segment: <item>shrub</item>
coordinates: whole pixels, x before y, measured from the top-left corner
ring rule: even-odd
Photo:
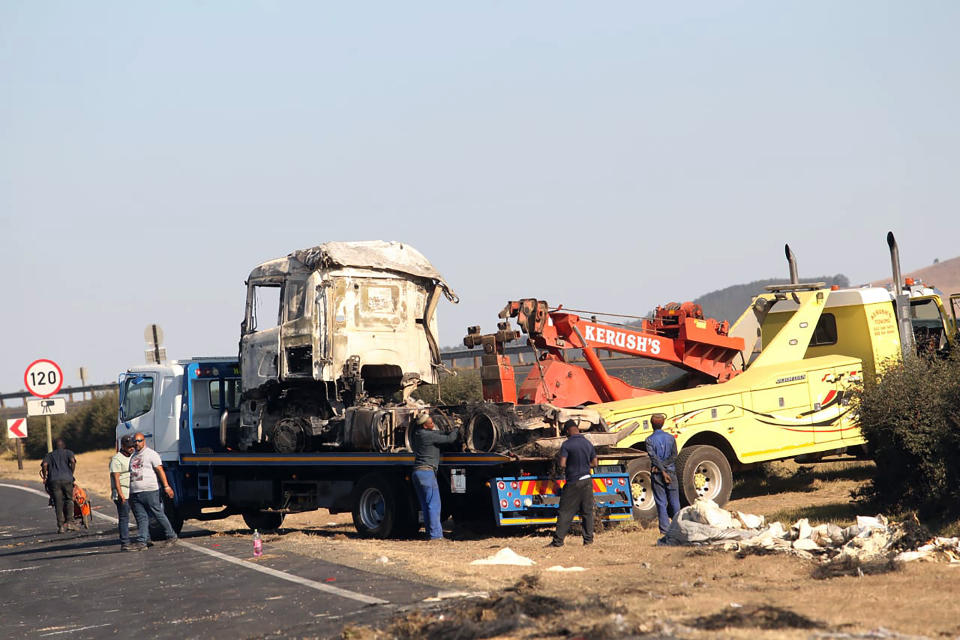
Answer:
[[[413,397],[429,404],[438,404],[437,389],[439,387],[442,404],[457,404],[465,402],[478,402],[482,400],[482,390],[479,370],[457,370],[456,375],[446,375],[442,377],[439,385],[425,385],[420,387],[413,393]]]
[[[117,424],[117,397],[115,393],[108,393],[96,397],[75,407],[71,406],[66,414],[56,415],[51,418],[52,439],[63,437],[69,449],[76,453],[112,447],[115,443],[115,431]],[[28,421],[28,435],[24,442],[26,455],[33,458],[39,458],[46,454],[47,449],[45,417],[30,417]]]
[[[917,509],[923,516],[960,514],[960,358],[956,352],[950,359],[935,359],[911,357],[887,370],[878,381],[867,381],[856,402],[860,415],[861,428],[877,466],[875,477],[863,496],[879,503],[881,507],[900,510]]]

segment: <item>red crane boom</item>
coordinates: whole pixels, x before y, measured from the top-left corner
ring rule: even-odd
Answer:
[[[560,308],[550,312],[547,301],[529,298],[509,302],[499,315],[504,321],[499,324],[497,333],[480,335],[479,327],[471,327],[464,341],[466,347],[483,346],[485,351],[481,373],[485,399],[498,402],[549,403],[564,407],[626,399],[651,394],[658,391],[632,386],[608,374],[596,353],[600,349],[670,363],[691,371],[698,372],[718,382],[723,382],[740,373],[742,367],[735,364],[744,347],[743,339],[727,335],[729,324],[704,317],[700,305],[688,302],[657,307],[653,320],[644,319],[639,327],[612,326],[583,318]],[[509,318],[515,318],[522,332],[529,336],[529,344],[541,352],[540,357],[516,393],[512,364],[503,349],[505,343],[520,337],[520,332],[509,329]],[[588,364],[587,368],[569,363],[566,354],[573,349],[582,350]]]

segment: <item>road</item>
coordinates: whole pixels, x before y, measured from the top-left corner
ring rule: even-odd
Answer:
[[[15,638],[113,638],[131,633],[146,638],[178,638],[336,637],[345,623],[369,623],[438,593],[437,587],[391,578],[291,554],[271,552],[267,547],[263,556],[254,561],[250,539],[214,535],[206,530],[185,526],[180,543],[170,548],[153,547],[143,552],[120,552],[112,517],[95,517],[92,529],[57,535],[54,513],[37,486],[25,490],[0,481],[0,616],[3,620],[1,636]],[[106,515],[114,512],[113,504],[98,502]]]

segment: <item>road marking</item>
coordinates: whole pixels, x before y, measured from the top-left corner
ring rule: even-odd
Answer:
[[[110,622],[105,624],[95,625],[86,626],[73,629],[58,631],[39,635],[40,637],[44,637],[76,632],[96,628],[100,628],[113,625]],[[11,486],[9,485],[0,485],[1,486]]]
[[[284,580],[321,591],[367,604],[390,604],[389,601],[340,588],[267,567],[184,541],[180,539],[176,546],[182,546],[218,559],[269,575]],[[50,497],[45,492],[18,485],[0,483],[0,487],[12,488],[30,492],[45,498]],[[96,511],[92,513],[112,523],[118,523],[117,518]]]
[[[23,571],[34,570],[47,565],[36,565],[38,566],[33,566],[22,568],[4,569],[0,570],[0,573],[12,572]]]

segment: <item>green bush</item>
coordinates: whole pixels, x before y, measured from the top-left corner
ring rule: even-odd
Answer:
[[[912,357],[892,367],[877,381],[867,381],[856,402],[860,415],[861,427],[877,467],[875,478],[862,496],[876,502],[882,507],[895,510],[916,510],[924,516],[943,516],[960,514],[960,357],[955,353],[950,359],[932,359]]]
[[[115,430],[118,422],[117,411],[117,396],[113,393],[108,393],[76,406],[71,406],[66,414],[52,416],[51,421],[52,439],[63,437],[69,449],[76,453],[112,447],[115,443]],[[45,417],[30,417],[28,421],[28,435],[24,442],[26,455],[33,458],[41,458],[47,451]]]
[[[482,388],[479,370],[457,370],[456,375],[443,375],[439,385],[423,385],[413,393],[413,397],[429,404],[438,404],[437,388],[439,387],[442,404],[459,404],[465,402],[478,402],[482,400]]]

